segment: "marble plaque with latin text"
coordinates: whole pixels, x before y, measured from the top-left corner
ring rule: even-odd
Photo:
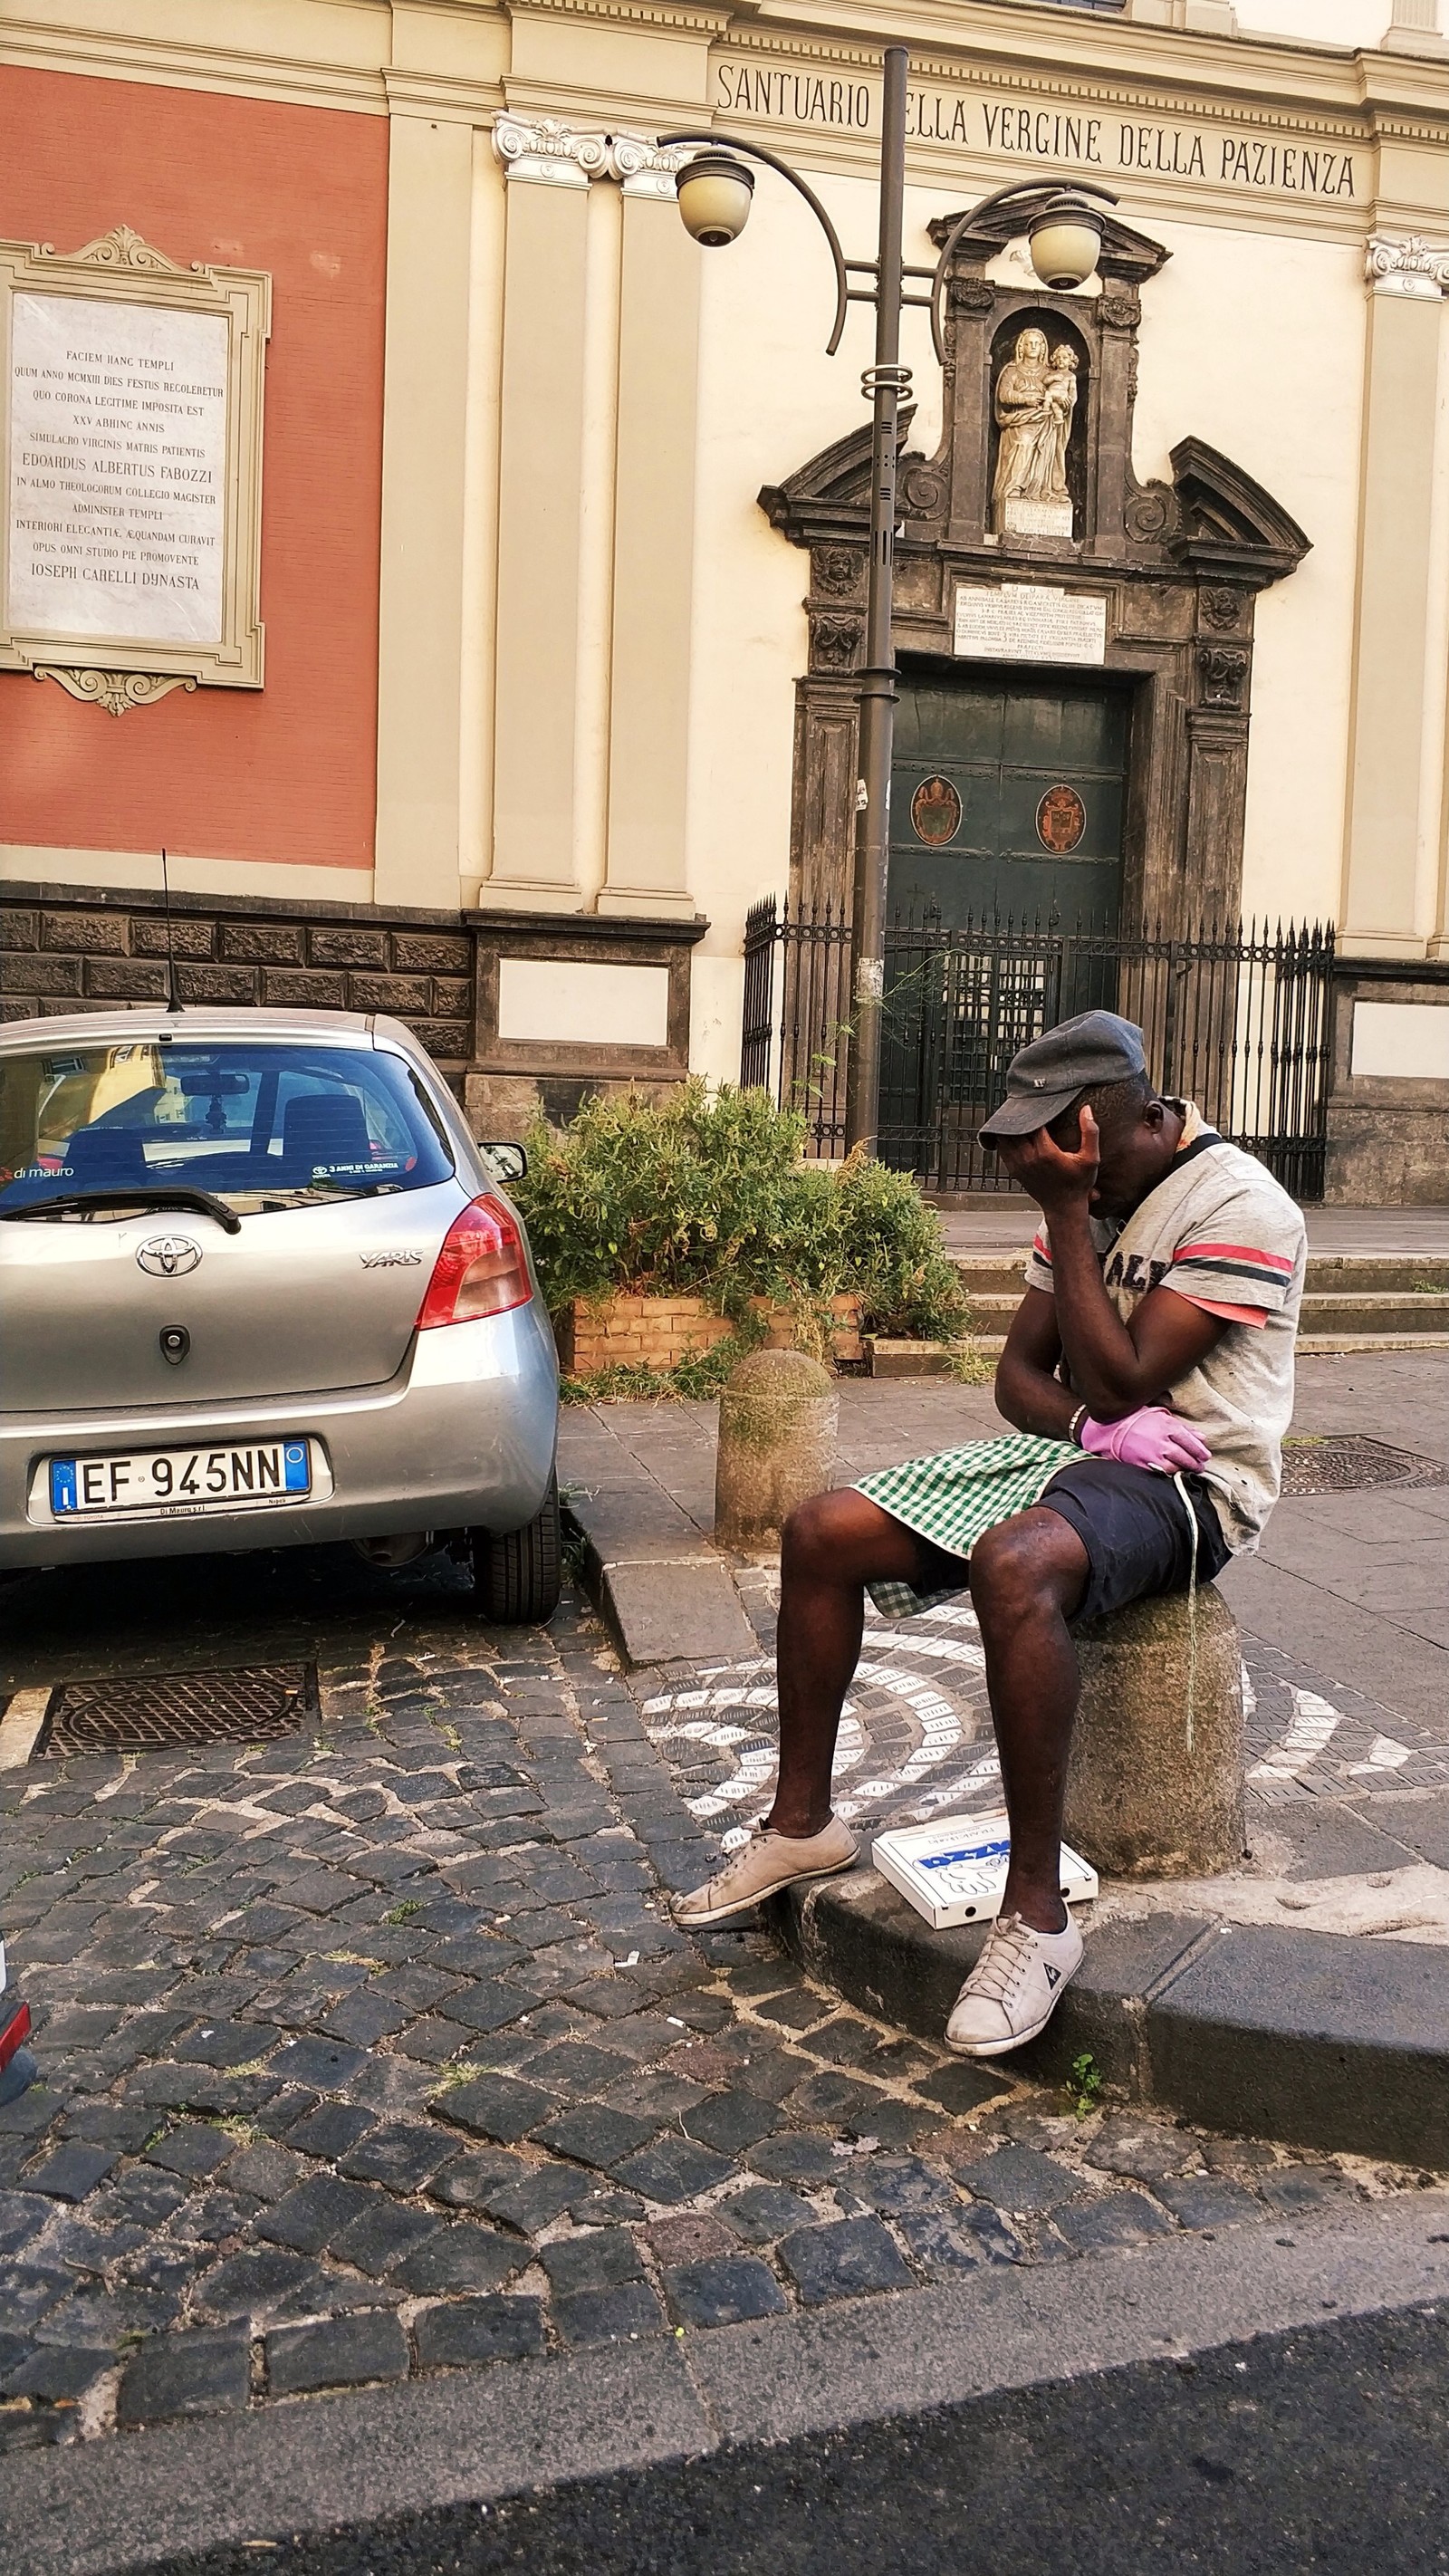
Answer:
[[[959,655],[991,660],[1099,665],[1105,661],[1107,601],[1104,595],[1083,595],[1048,586],[1021,584],[981,585],[958,583],[955,595],[954,650]]]
[[[8,623],[37,637],[131,641],[178,646],[219,644],[224,622],[229,326],[225,316],[102,297],[20,292],[13,299],[10,405]]]

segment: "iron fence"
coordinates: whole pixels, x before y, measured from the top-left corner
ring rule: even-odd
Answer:
[[[1195,1100],[1209,1123],[1260,1159],[1301,1202],[1322,1198],[1335,937],[1331,926],[1201,925],[1191,935],[985,919],[954,927],[906,915],[892,920],[887,935],[880,1131],[881,1157],[944,1194],[1010,1189],[997,1157],[977,1144],[978,1128],[1004,1091],[1006,1069],[1015,1051],[1058,1021],[1090,1007],[1112,1008],[1143,1026],[1151,1071],[1165,1092]],[[741,1078],[803,1113],[812,1153],[829,1157],[843,1152],[851,980],[849,921],[831,904],[795,908],[768,898],[747,916]]]

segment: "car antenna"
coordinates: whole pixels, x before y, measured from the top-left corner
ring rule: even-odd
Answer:
[[[167,855],[164,846],[160,852],[163,888],[167,950],[168,985],[167,1013],[180,1013],[183,1008],[177,986],[177,972],[174,952]]]

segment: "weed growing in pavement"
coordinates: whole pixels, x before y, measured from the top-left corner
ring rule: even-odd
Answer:
[[[423,1911],[422,1900],[407,1899],[385,1912],[381,1919],[384,1924],[394,1927],[401,1926]]]
[[[1091,2051],[1084,2051],[1073,2060],[1066,2089],[1069,2101],[1078,2119],[1086,2118],[1097,2106],[1103,2090],[1104,2080]]]
[[[947,1364],[946,1375],[957,1383],[969,1386],[979,1386],[993,1382],[997,1363],[994,1356],[986,1353],[970,1340],[963,1340],[954,1346]]]

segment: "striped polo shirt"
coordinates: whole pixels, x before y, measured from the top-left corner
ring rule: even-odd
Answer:
[[[1301,1209],[1260,1163],[1206,1127],[1193,1104],[1173,1102],[1184,1118],[1183,1138],[1171,1169],[1123,1223],[1091,1222],[1108,1297],[1125,1323],[1144,1294],[1163,1286],[1226,1320],[1228,1328],[1205,1360],[1172,1390],[1173,1409],[1196,1428],[1213,1454],[1204,1474],[1231,1548],[1251,1553],[1279,1493],[1282,1442],[1293,1415],[1294,1348],[1306,1266],[1306,1232]],[[1043,1222],[1026,1265],[1027,1286],[1052,1293],[1050,1235]]]

